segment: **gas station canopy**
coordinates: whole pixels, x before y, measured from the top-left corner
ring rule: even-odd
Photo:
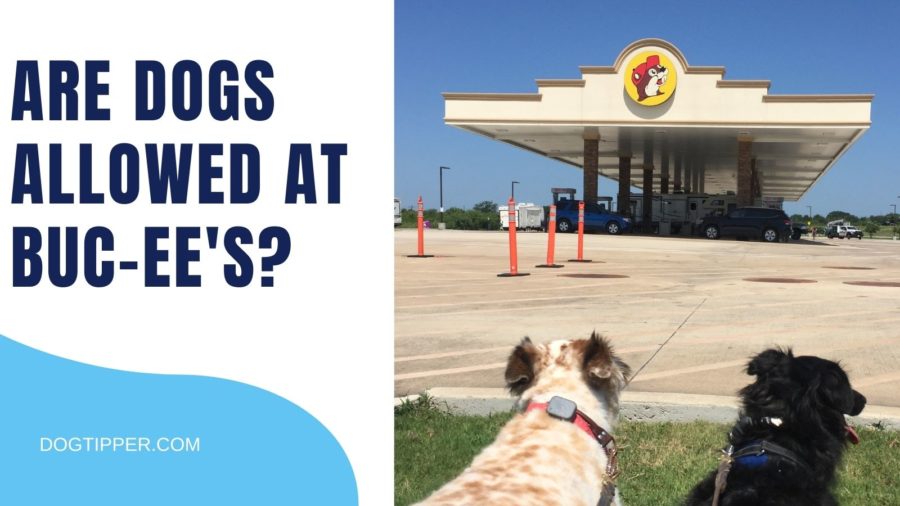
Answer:
[[[724,80],[725,67],[691,66],[676,46],[659,39],[642,39],[624,48],[612,67],[582,66],[580,79],[537,79],[537,93],[445,93],[445,123],[585,170],[585,200],[596,197],[596,177],[600,175],[619,181],[620,197],[633,185],[647,193],[702,192],[709,194],[737,193],[739,202],[749,206],[757,197],[779,197],[789,201],[799,200],[869,128],[872,95],[769,95],[769,80]],[[644,170],[643,176],[631,181],[631,165]],[[645,191],[649,181],[653,192]]]

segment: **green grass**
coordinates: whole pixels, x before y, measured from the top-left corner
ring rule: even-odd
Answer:
[[[624,422],[617,428],[617,441],[620,452],[621,475],[618,483],[626,506],[679,504],[694,484],[714,469],[729,426],[702,422],[685,424]],[[406,505],[418,501],[462,471],[479,451],[494,440],[496,434],[511,416],[508,412],[487,417],[450,415],[430,398],[424,397],[417,401],[405,403],[395,409],[395,505]],[[860,430],[861,444],[847,450],[835,491],[841,505],[900,505],[900,433],[873,429]]]

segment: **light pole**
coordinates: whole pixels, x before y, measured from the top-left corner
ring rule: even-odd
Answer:
[[[439,210],[440,214],[438,228],[441,230],[445,229],[444,217],[443,215],[444,211],[443,200],[443,170],[450,170],[450,167],[440,166],[439,169],[439,176],[440,198],[440,206]]]
[[[812,217],[812,206],[808,205],[806,206],[808,209],[808,214],[810,223],[811,225]]]
[[[511,186],[511,196],[514,201],[515,199],[515,185],[520,183],[517,181],[512,181]]]
[[[892,217],[892,223],[893,221],[896,225],[896,204],[891,204],[889,205],[893,208]]]

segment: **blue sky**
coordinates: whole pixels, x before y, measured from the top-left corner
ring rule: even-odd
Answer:
[[[444,173],[444,206],[470,207],[481,200],[506,202],[512,181],[517,179],[516,200],[547,204],[552,186],[582,187],[581,170],[443,124],[443,92],[536,92],[535,78],[580,78],[579,65],[611,65],[624,47],[639,38],[663,38],[678,47],[691,65],[725,66],[727,79],[770,79],[770,94],[874,93],[871,128],[798,203],[785,203],[786,211],[806,214],[809,204],[818,215],[838,209],[861,215],[891,213],[890,204],[900,204],[900,165],[891,150],[900,143],[900,53],[897,27],[900,22],[900,2],[886,0],[862,2],[708,1],[630,2],[580,1],[469,1],[398,0],[395,4],[395,193],[407,208],[421,193],[428,207],[438,207],[440,165],[452,167]],[[615,195],[616,182],[600,177],[600,195]]]

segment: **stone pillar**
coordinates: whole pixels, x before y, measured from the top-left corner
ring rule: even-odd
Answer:
[[[684,169],[684,183],[685,193],[693,193],[692,180],[692,162],[686,159]]]
[[[664,195],[669,194],[669,155],[668,150],[664,149],[661,154],[661,171],[660,194]]]
[[[644,143],[643,168],[642,218],[642,228],[645,233],[652,233],[652,208],[654,159],[653,156],[653,138],[647,138]]]
[[[625,216],[630,216],[630,197],[631,175],[631,156],[619,156],[618,190],[617,201],[617,212]]]
[[[757,194],[757,188],[756,184],[757,182],[755,166],[755,159],[751,159],[751,169],[750,192],[755,198]]]
[[[737,169],[737,183],[736,202],[738,207],[743,207],[753,205],[753,197],[751,188],[752,174],[752,139],[745,137],[738,137],[738,144]]]
[[[653,176],[654,168],[652,164],[650,166],[645,164],[643,168],[643,188],[642,211],[642,228],[645,233],[652,233],[653,229],[652,224],[652,211],[653,189]]]
[[[699,164],[695,165],[691,171],[691,190],[695,193],[700,193],[700,171],[702,170],[702,166],[698,163]]]
[[[682,178],[682,158],[680,153],[676,153],[674,163],[675,161],[674,170],[674,192],[683,191]]]
[[[598,177],[599,155],[599,136],[595,133],[590,133],[586,131],[584,135],[583,164],[583,198],[585,202],[596,203],[598,194]]]
[[[698,179],[699,179],[698,187],[699,193],[705,193],[705,165],[700,167]]]
[[[756,159],[752,157],[751,162],[751,193],[754,199],[762,197],[761,191],[760,174],[756,166]]]
[[[763,174],[762,174],[757,171],[755,174],[755,181],[756,189],[755,198],[762,198],[762,191],[761,189],[764,182],[764,178]],[[755,163],[755,158],[754,161]]]

